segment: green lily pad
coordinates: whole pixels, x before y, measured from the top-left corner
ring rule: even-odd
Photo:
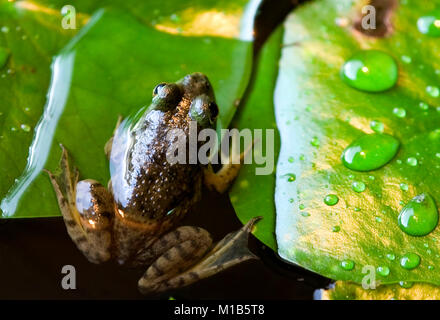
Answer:
[[[423,283],[409,284],[402,283],[402,286],[398,284],[380,286],[373,289],[364,289],[359,285],[349,282],[337,281],[331,289],[325,290],[324,289],[320,290],[317,298],[324,300],[440,300],[440,287]],[[405,288],[406,285],[409,288]]]
[[[401,230],[398,223],[399,213],[410,200],[423,193],[430,194],[436,203],[440,204],[440,189],[437,184],[440,173],[440,113],[437,107],[440,103],[434,87],[439,83],[440,65],[436,54],[440,48],[437,39],[419,33],[417,19],[435,8],[435,4],[412,1],[401,1],[391,14],[392,32],[385,38],[368,37],[353,29],[351,23],[360,12],[361,1],[322,0],[306,5],[289,16],[285,24],[284,44],[275,96],[276,117],[282,143],[278,164],[275,196],[276,208],[276,232],[279,254],[284,259],[330,278],[361,283],[366,273],[365,267],[374,271],[378,282],[383,284],[404,281],[440,284],[440,274],[434,270],[440,267],[440,227],[423,237],[412,236]],[[341,77],[340,70],[348,59],[361,50],[380,50],[398,62],[399,74],[397,84],[387,91],[376,93],[358,90],[347,85]],[[400,147],[392,159],[382,167],[363,172],[348,169],[341,159],[344,149],[361,137],[374,133],[377,128],[400,141]],[[401,257],[409,253],[418,254],[421,264],[412,269],[403,268],[400,263]],[[332,193],[340,200],[333,206],[327,205],[323,200]],[[296,180],[292,183],[285,178],[285,174],[295,174]],[[353,268],[344,268],[344,261],[353,261]]]
[[[155,1],[135,7],[132,1],[117,1],[109,9],[99,9],[92,17],[88,14],[101,5],[99,1],[78,3],[77,12],[80,22],[88,22],[70,42],[66,44],[76,31],[62,29],[59,9],[65,4],[49,1],[38,3],[19,2],[0,5],[0,16],[8,17],[1,22],[11,31],[0,35],[0,46],[10,49],[11,55],[5,68],[14,70],[11,74],[5,73],[0,86],[1,93],[7,102],[2,105],[0,148],[5,152],[0,153],[0,189],[3,217],[35,217],[56,216],[60,214],[54,194],[47,177],[40,169],[57,169],[60,153],[58,144],[62,143],[70,152],[83,177],[96,179],[105,184],[109,177],[108,164],[102,148],[111,135],[119,115],[126,116],[151,102],[151,91],[156,84],[165,81],[175,81],[187,74],[198,71],[206,74],[212,82],[220,109],[220,127],[226,127],[230,122],[249,80],[252,57],[252,43],[250,39],[256,2],[238,1]],[[53,60],[51,74],[49,68],[52,58],[65,44],[66,46]],[[213,18],[218,28],[213,28]]]
[[[273,93],[278,72],[277,63],[280,56],[280,45],[283,32],[281,26],[271,36],[262,49],[254,76],[255,81],[250,88],[250,93],[241,109],[237,114],[231,126],[240,130],[247,129],[251,130],[264,128],[262,138],[254,147],[253,152],[267,156],[268,161],[264,164],[258,164],[254,161],[250,164],[243,165],[239,175],[229,193],[231,202],[240,221],[244,224],[256,215],[264,217],[254,228],[253,234],[265,244],[276,251],[276,242],[274,233],[275,223],[273,192],[275,185],[275,168],[276,158],[271,156],[277,154],[280,147],[279,134],[276,128],[275,117],[273,111]],[[263,175],[257,174],[256,168],[267,168],[267,173]],[[274,144],[270,144],[270,140],[266,130],[271,130]]]
[[[6,48],[0,47],[0,69],[5,65],[10,54],[8,49]]]

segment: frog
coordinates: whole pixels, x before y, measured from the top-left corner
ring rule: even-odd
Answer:
[[[211,163],[170,163],[167,156],[180,135],[189,135],[191,123],[199,131],[208,128],[215,129],[219,110],[212,85],[204,73],[193,73],[174,83],[160,82],[154,89],[151,103],[125,119],[119,118],[112,136],[103,149],[109,161],[110,177],[107,187],[92,179],[79,180],[79,170],[72,165],[67,149],[63,145],[58,175],[46,169],[53,187],[68,234],[77,247],[90,262],[97,264],[113,261],[121,265],[147,268],[137,284],[142,294],[153,294],[183,287],[227,269],[244,261],[258,258],[248,248],[248,238],[254,225],[261,217],[254,217],[240,229],[227,235],[215,244],[210,233],[202,228],[194,226],[182,226],[180,222],[201,198],[203,185],[220,193],[225,192],[238,174],[242,161],[235,163],[229,162],[223,165],[220,170],[214,171]]]

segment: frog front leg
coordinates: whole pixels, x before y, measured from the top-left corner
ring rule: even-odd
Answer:
[[[257,258],[247,247],[247,240],[254,224],[259,218],[254,218],[238,231],[229,234],[212,248],[212,239],[209,233],[205,230],[201,228],[187,226],[181,227],[165,235],[159,239],[149,248],[147,253],[158,257],[149,267],[138,283],[139,289],[143,294],[156,293],[189,285],[201,279],[206,278],[244,261]]]
[[[246,155],[249,153],[253,146],[254,142],[249,145],[245,151],[240,154],[238,163],[234,163],[233,156],[230,157],[228,162],[222,166],[218,172],[214,172],[211,164],[204,168],[203,172],[204,176],[204,183],[209,189],[214,190],[220,193],[224,193],[231,185],[232,183],[238,175],[243,162]]]
[[[204,169],[204,183],[209,189],[214,190],[220,193],[224,193],[229,187],[238,175],[241,165],[242,164],[234,164],[230,163],[223,166],[218,172],[214,172],[214,171],[211,165]]]
[[[61,173],[56,176],[52,172],[47,171],[56,194],[59,206],[69,235],[78,248],[91,263],[99,263],[104,262],[110,259],[111,255],[110,249],[111,245],[111,229],[113,217],[114,204],[112,195],[100,184],[96,181],[92,180],[88,180],[78,181],[79,174],[76,168],[70,168],[66,149],[62,146],[62,155],[60,163]]]

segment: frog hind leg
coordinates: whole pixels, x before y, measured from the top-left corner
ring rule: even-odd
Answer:
[[[113,140],[114,136],[122,121],[122,116],[120,115],[119,114],[118,119],[115,128],[114,128],[112,137],[107,141],[104,147],[104,151],[108,159],[110,158],[111,151],[113,143]]]
[[[248,235],[251,231],[253,225],[260,218],[254,218],[239,230],[229,234],[219,242],[210,250],[212,242],[211,238],[208,232],[201,228],[189,227],[181,227],[167,234],[153,245],[151,251],[161,255],[158,259],[152,263],[138,283],[140,291],[144,294],[157,293],[186,286],[204,278],[206,278],[244,261],[257,258],[248,248],[247,243]]]
[[[111,243],[110,225],[111,225],[113,212],[108,212],[111,210],[109,206],[103,206],[103,203],[110,199],[111,195],[105,188],[95,181],[91,180],[86,180],[78,182],[79,174],[78,169],[70,167],[69,163],[67,150],[62,146],[62,155],[60,163],[61,170],[61,174],[55,176],[52,172],[45,170],[48,174],[56,195],[61,212],[69,235],[78,248],[91,263],[101,263],[110,259],[111,255],[110,251]],[[83,211],[79,213],[76,203],[76,195],[78,186],[88,191],[89,195],[82,194],[89,204],[89,208],[83,207]],[[91,215],[90,208],[95,208],[95,212]]]

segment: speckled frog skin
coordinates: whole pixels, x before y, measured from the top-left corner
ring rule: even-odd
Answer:
[[[48,171],[69,235],[88,260],[94,263],[101,263],[112,259],[121,264],[149,267],[138,284],[142,293],[159,292],[188,285],[247,259],[256,258],[247,248],[247,236],[256,220],[252,220],[240,230],[227,236],[213,247],[211,235],[204,229],[188,226],[178,226],[181,219],[201,197],[202,183],[223,193],[237,175],[240,165],[234,164],[225,165],[219,172],[214,173],[210,165],[179,163],[170,163],[167,159],[167,152],[178,140],[175,128],[189,136],[191,122],[199,130],[214,127],[219,112],[212,87],[207,77],[200,73],[194,73],[175,83],[161,83],[154,88],[152,104],[147,108],[143,108],[134,115],[118,122],[114,135],[106,145],[105,151],[110,160],[111,180],[106,188],[98,182],[90,179],[80,181],[77,169],[70,166],[67,152],[64,147],[61,162],[61,174],[57,176]]]

